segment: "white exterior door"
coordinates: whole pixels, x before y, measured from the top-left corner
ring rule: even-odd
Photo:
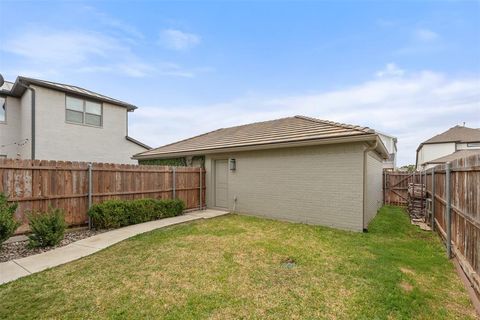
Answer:
[[[228,160],[215,160],[215,207],[228,208]]]

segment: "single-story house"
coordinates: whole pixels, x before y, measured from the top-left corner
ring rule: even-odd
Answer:
[[[134,155],[134,159],[141,160],[188,158],[202,159],[206,172],[206,205],[210,208],[221,208],[239,213],[358,231],[365,230],[382,203],[382,162],[389,156],[388,151],[375,131],[366,127],[349,125],[302,116],[291,117],[221,129]],[[199,162],[185,161],[193,165]]]

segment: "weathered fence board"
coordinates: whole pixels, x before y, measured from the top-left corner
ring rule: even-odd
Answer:
[[[450,164],[450,187],[451,209],[450,213],[451,217],[451,240],[453,253],[456,255],[460,263],[476,290],[480,293],[480,181],[480,156],[477,155],[466,158],[461,158],[454,161]],[[435,189],[435,194],[432,193],[432,185],[427,185],[427,191],[431,197],[435,197],[435,226],[444,240],[446,241],[447,228],[446,209],[447,204],[446,195],[446,168],[447,164],[441,165],[426,171],[427,180],[431,180],[434,169]]]
[[[421,183],[421,177],[419,173],[398,172],[392,171],[384,171],[384,179],[383,183],[384,187],[384,203],[390,205],[407,206],[408,202],[408,188],[409,184],[414,183]]]
[[[72,226],[87,224],[88,196],[88,162],[66,162],[60,161],[0,159],[0,191],[8,196],[9,201],[18,203],[16,218],[23,223],[16,233],[21,233],[28,230],[26,214],[32,211],[46,211],[50,206],[64,209],[67,223]],[[172,198],[175,189],[175,197],[184,201],[187,209],[200,208],[200,176],[202,176],[202,198],[205,199],[205,178],[204,169],[188,167],[179,167],[134,165],[99,163],[92,163],[92,202],[97,203],[110,199],[125,199],[156,198],[165,199]],[[203,199],[202,207],[206,206]],[[175,168],[175,182],[173,172]]]

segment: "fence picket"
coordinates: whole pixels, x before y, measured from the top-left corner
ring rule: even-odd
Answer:
[[[0,159],[0,192],[5,193],[11,202],[16,201],[19,205],[14,217],[23,223],[16,232],[21,233],[28,231],[28,226],[26,214],[31,211],[46,211],[50,205],[64,210],[68,226],[83,225],[88,223],[88,166],[88,162],[66,162],[60,161]],[[172,198],[172,190],[174,186],[172,182],[172,168],[167,166],[132,165],[98,163],[92,163],[92,204],[98,203],[109,199]],[[200,186],[205,193],[205,183],[201,186],[198,178],[201,168],[175,168],[177,182],[175,196],[185,202],[187,209],[197,209],[200,205]]]

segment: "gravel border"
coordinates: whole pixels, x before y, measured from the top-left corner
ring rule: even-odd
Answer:
[[[52,250],[59,247],[65,246],[76,241],[83,239],[108,231],[109,230],[98,230],[78,229],[76,230],[66,231],[63,240],[56,246],[47,247],[41,248],[28,248],[28,240],[24,240],[7,243],[4,243],[0,248],[0,262],[4,262],[33,255]]]

